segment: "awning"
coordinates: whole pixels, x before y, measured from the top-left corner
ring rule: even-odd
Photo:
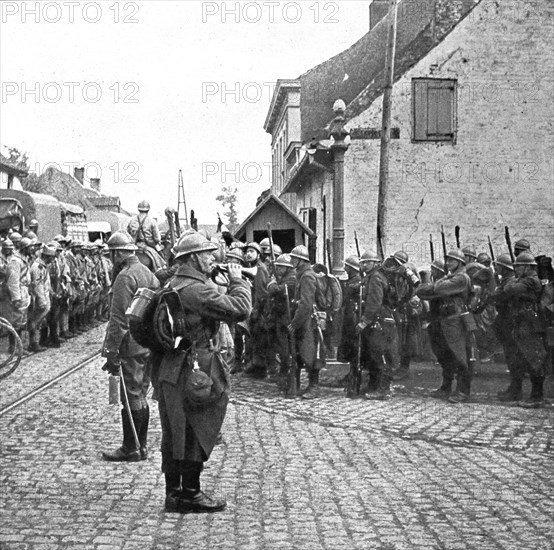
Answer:
[[[108,222],[104,221],[88,221],[87,223],[88,233],[111,233],[111,226]]]
[[[60,203],[63,209],[71,214],[80,215],[80,214],[84,214],[84,209],[79,206],[72,204],[67,203],[60,201]]]

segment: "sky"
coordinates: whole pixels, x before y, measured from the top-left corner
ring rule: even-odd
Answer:
[[[221,2],[139,0],[125,1],[104,0],[97,2],[0,2],[0,145],[16,147],[29,154],[31,170],[40,174],[51,164],[73,174],[73,166],[85,166],[87,178],[100,177],[103,194],[120,196],[124,208],[133,212],[141,199],[151,202],[151,213],[161,218],[167,205],[177,209],[178,171],[182,170],[188,211],[193,209],[200,224],[215,224],[223,209],[215,199],[224,185],[238,188],[239,221],[245,218],[254,207],[257,196],[270,186],[270,136],[263,128],[276,80],[294,78],[352,45],[369,30],[369,1]]]

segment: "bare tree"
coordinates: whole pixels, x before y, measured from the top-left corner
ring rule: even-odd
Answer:
[[[221,193],[215,199],[225,208],[229,207],[227,211],[224,211],[224,215],[227,217],[227,221],[228,225],[233,226],[238,223],[238,212],[236,207],[238,190],[237,188],[233,188],[230,186],[224,186]]]

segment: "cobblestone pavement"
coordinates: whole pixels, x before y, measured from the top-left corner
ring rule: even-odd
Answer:
[[[119,406],[107,405],[107,378],[98,359],[52,388],[0,418],[0,548],[5,549],[212,549],[426,549],[553,549],[554,484],[553,409],[526,410],[478,403],[454,406],[415,395],[398,395],[385,404],[344,398],[341,389],[325,388],[317,401],[284,400],[270,383],[237,378],[224,429],[225,443],[215,449],[202,477],[204,488],[228,499],[228,509],[215,515],[170,515],[163,512],[164,486],[159,457],[160,429],[154,405],[150,440],[151,458],[143,463],[113,464],[100,461],[100,452],[120,443]],[[98,351],[102,332],[101,327],[64,348],[28,358],[17,375],[1,382],[2,406],[37,385],[57,369],[63,370]]]

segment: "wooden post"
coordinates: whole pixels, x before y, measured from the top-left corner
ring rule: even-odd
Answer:
[[[385,245],[387,238],[387,195],[389,180],[389,152],[391,128],[392,95],[394,79],[394,62],[396,45],[397,23],[397,0],[390,0],[390,4],[388,16],[388,25],[387,44],[384,77],[384,89],[382,113],[381,143],[380,154],[378,203],[377,208],[377,227],[379,227],[382,241]],[[379,242],[377,242],[377,249],[379,249]]]
[[[334,174],[333,197],[333,225],[332,244],[333,248],[332,261],[332,273],[336,276],[341,277],[344,273],[344,242],[345,238],[344,223],[344,158],[349,145],[344,139],[350,134],[344,127],[345,121],[344,115],[346,106],[343,100],[337,100],[333,107],[336,116],[331,124],[330,135],[334,140],[331,146],[333,153]]]

